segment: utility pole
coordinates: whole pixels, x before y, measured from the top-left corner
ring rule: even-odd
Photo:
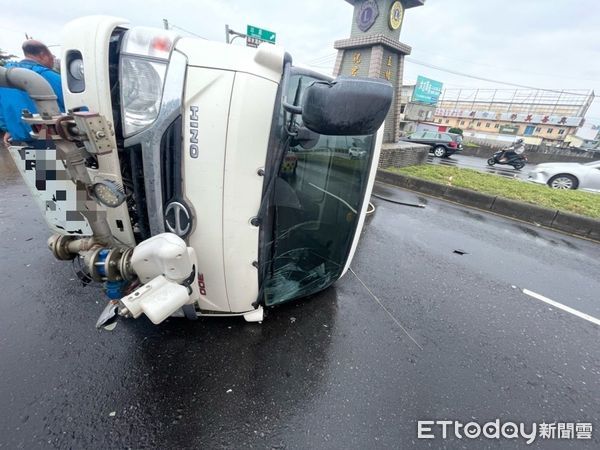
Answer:
[[[247,36],[246,34],[238,32],[234,30],[230,29],[230,28],[228,24],[225,25],[226,43],[228,44],[232,44],[236,37],[244,38],[244,40]],[[230,35],[234,35],[233,38],[230,39]]]
[[[165,30],[169,30],[169,24],[167,19],[163,19],[163,25]]]

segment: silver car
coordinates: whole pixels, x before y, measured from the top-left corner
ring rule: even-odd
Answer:
[[[600,161],[586,163],[545,163],[537,165],[528,175],[528,180],[536,183],[545,184],[555,189],[579,189],[594,192],[600,192]]]

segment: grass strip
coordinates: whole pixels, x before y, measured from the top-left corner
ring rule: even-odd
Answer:
[[[512,179],[489,174],[485,174],[471,169],[450,167],[426,164],[401,168],[389,168],[384,170],[392,172],[453,186],[468,189],[487,194],[524,202],[544,207],[573,213],[594,218],[600,218],[600,195],[576,190],[555,190],[543,185],[536,184],[517,179]]]

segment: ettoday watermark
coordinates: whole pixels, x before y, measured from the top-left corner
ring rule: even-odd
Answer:
[[[480,438],[495,439],[522,439],[529,445],[538,439],[579,439],[592,440],[592,423],[586,422],[577,422],[527,423],[503,422],[498,419],[481,424],[474,421],[464,423],[453,420],[421,420],[417,422],[417,439],[447,439],[453,437],[459,439],[476,439]]]

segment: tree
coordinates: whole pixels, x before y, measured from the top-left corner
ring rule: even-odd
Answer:
[[[1,48],[0,51],[0,66],[4,66],[9,60],[16,57],[16,55],[14,55],[4,52]]]
[[[461,128],[453,127],[448,130],[449,133],[460,134],[462,137],[463,133],[463,130]]]

